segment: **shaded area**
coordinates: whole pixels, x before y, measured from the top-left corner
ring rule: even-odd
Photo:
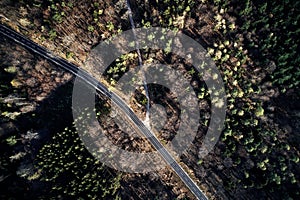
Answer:
[[[199,98],[199,107],[204,114],[201,118],[199,132],[193,146],[181,159],[189,168],[209,195],[217,199],[258,199],[267,198],[278,199],[299,198],[299,111],[298,107],[299,103],[299,55],[298,38],[299,28],[299,3],[287,0],[280,2],[246,0],[242,1],[186,1],[132,1],[135,22],[138,27],[147,26],[162,26],[180,30],[193,38],[206,48],[217,64],[226,85],[226,92],[228,96],[228,107],[226,127],[219,142],[212,153],[203,160],[199,160],[198,151],[201,146],[202,136],[206,131],[206,125],[209,121],[209,114],[205,113],[209,106],[209,100],[205,88],[200,83],[197,92]],[[88,1],[65,1],[64,6],[62,2],[54,1],[19,1],[15,3],[11,1],[2,1],[2,13],[11,20],[9,24],[45,46],[72,60],[81,63],[93,46],[121,30],[125,30],[130,27],[123,1],[108,1],[104,2]],[[140,181],[147,185],[150,177],[146,175],[141,178],[133,174],[130,181],[135,187],[122,182],[129,191],[133,191],[134,199],[144,198],[148,192],[154,197],[155,192],[145,186],[136,187]],[[118,73],[111,73],[107,80],[112,84],[111,78],[116,78],[135,64],[137,60],[131,53],[114,63],[111,69],[115,69]],[[4,123],[0,126],[5,128],[5,139],[17,132],[18,125],[5,119],[1,118]],[[6,91],[14,91],[10,83],[12,76],[3,71],[5,85],[9,85]],[[158,59],[160,63],[169,63],[172,57],[170,53],[165,57]],[[171,187],[162,187],[162,190],[168,190],[176,184],[165,177],[161,179],[169,183]],[[146,50],[143,54],[145,60],[162,54],[148,54]],[[11,138],[4,141],[5,145],[21,142]],[[15,108],[9,107],[5,102],[1,108],[11,112]],[[43,94],[36,91],[32,93],[43,98]],[[11,154],[4,154],[7,163]],[[162,178],[167,173],[157,172]],[[49,107],[50,103],[45,107],[41,107],[41,111]],[[193,73],[193,68],[189,68],[189,74]],[[198,80],[197,75],[192,75],[193,79]],[[186,191],[175,191],[176,195]],[[26,8],[26,3],[34,6]],[[26,122],[28,128],[32,125]],[[34,87],[38,86],[29,82]],[[140,103],[144,100],[141,96]],[[17,86],[18,82],[12,82]],[[40,117],[30,120],[34,121]]]

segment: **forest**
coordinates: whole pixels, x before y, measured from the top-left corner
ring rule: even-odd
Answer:
[[[175,159],[209,199],[300,199],[300,63],[299,48],[300,1],[290,0],[275,1],[243,0],[144,0],[109,0],[105,1],[99,0],[1,0],[0,5],[0,23],[18,32],[48,50],[85,70],[123,98],[127,95],[117,90],[126,74],[138,68],[140,60],[147,64],[158,64],[165,65],[178,72],[188,81],[197,100],[195,108],[199,110],[200,114],[194,139],[189,149]],[[81,119],[88,120],[89,114],[85,109],[80,118],[74,118],[72,96],[76,77],[53,63],[0,34],[0,199],[195,199],[194,195],[169,165],[159,170],[142,173],[131,173],[118,170],[106,165],[91,153],[80,136],[77,124]],[[221,133],[212,150],[204,158],[198,155],[211,121],[211,110],[215,102],[203,76],[191,63],[167,49],[143,48],[122,54],[110,64],[100,76],[85,64],[90,54],[99,44],[110,40],[131,29],[133,24],[137,28],[163,27],[175,34],[179,33],[188,36],[202,46],[215,65],[223,82],[226,99],[226,114]],[[139,118],[144,119],[148,111],[147,104],[156,109],[156,114],[167,119],[164,125],[159,126],[160,120],[151,123],[158,128],[156,136],[165,147],[171,143],[179,128],[184,109],[170,89],[158,84],[148,84],[148,92],[142,86],[136,89],[127,104]],[[94,113],[106,136],[113,144],[126,151],[139,153],[156,151],[147,139],[140,136],[135,128],[128,128],[127,132],[117,123],[130,124],[121,112],[117,112],[116,122],[112,122],[112,101],[100,94],[95,97],[96,103]],[[132,21],[129,16],[128,3],[131,7]],[[166,41],[172,47],[172,41]]]

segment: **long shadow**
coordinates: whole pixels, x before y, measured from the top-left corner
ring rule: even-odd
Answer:
[[[3,179],[0,182],[0,199],[14,198],[31,199],[40,197],[46,195],[51,190],[51,185],[39,180],[28,180],[19,176],[16,172],[21,164],[32,164],[34,165],[36,158],[35,158],[41,148],[48,142],[50,142],[53,135],[58,132],[62,132],[65,127],[71,126],[73,121],[72,110],[72,98],[73,78],[69,82],[61,84],[50,92],[48,96],[38,103],[38,106],[31,112],[23,114],[16,118],[14,124],[17,126],[18,132],[12,133],[19,141],[13,146],[9,146],[5,144],[8,147],[3,149],[3,154],[8,156],[18,152],[25,151],[29,148],[30,153],[19,160],[10,163],[10,168]],[[160,191],[164,190],[170,199],[171,199],[177,196],[160,179],[148,181],[148,176],[143,176],[142,178],[144,183],[141,188],[143,192],[137,196],[141,195],[145,197],[150,194],[155,198],[156,189]],[[17,55],[21,56],[23,54],[32,54],[28,59],[33,59],[31,61],[32,67],[36,65],[40,58],[36,56],[22,48],[13,49]],[[130,191],[136,190],[137,181],[131,181],[129,182],[122,182],[124,191],[123,196],[128,197]],[[5,48],[0,49],[0,51],[6,51],[11,47],[15,48],[17,45],[7,41],[0,40],[0,42],[3,42],[7,44]],[[28,135],[28,133],[34,133],[39,137],[35,137],[28,140],[24,139],[24,136]],[[9,60],[8,55],[2,55],[1,60]],[[11,76],[7,82],[8,85],[15,77]],[[156,185],[161,185],[163,188],[152,189]],[[55,66],[51,65],[50,66],[53,70],[57,70]],[[25,91],[15,91],[11,90],[12,93],[17,92],[21,93]],[[14,65],[8,62],[6,65]]]
[[[21,141],[12,147],[8,146],[5,148],[1,148],[3,155],[13,155],[18,152],[27,152],[29,153],[19,160],[10,163],[10,168],[4,175],[5,179],[0,182],[0,188],[1,186],[0,195],[1,199],[9,198],[17,198],[30,199],[45,195],[49,192],[50,185],[42,181],[38,180],[28,181],[28,180],[17,175],[17,171],[21,165],[35,165],[35,158],[39,151],[46,143],[50,141],[52,137],[55,133],[63,131],[64,128],[72,124],[71,98],[72,86],[72,81],[58,87],[46,98],[41,102],[34,111],[22,115],[14,122],[18,128],[18,132],[16,138],[20,138]],[[32,133],[37,134],[37,137],[27,141],[20,135],[26,135],[26,133]]]

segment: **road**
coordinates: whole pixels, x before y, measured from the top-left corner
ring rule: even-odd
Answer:
[[[61,68],[67,71],[80,78],[87,83],[97,91],[111,99],[127,116],[141,132],[147,138],[162,157],[180,178],[195,196],[198,200],[204,200],[208,198],[205,195],[193,180],[189,176],[157,138],[154,133],[146,127],[144,123],[137,117],[133,111],[118,95],[111,91],[104,85],[84,70],[60,57],[55,56],[51,52],[9,28],[1,24],[0,25],[0,34],[1,34],[21,45],[27,49],[32,51],[49,61],[55,64]]]

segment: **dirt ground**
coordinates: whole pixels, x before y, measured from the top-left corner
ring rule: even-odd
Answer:
[[[118,33],[118,31],[130,29],[125,1],[99,1],[88,0],[71,1],[65,6],[54,2],[55,10],[49,1],[15,1],[5,0],[0,2],[0,18],[1,22],[20,32],[37,43],[47,48],[56,54],[78,65],[82,66],[92,48],[102,41]],[[18,107],[19,111],[24,116],[17,122],[12,124],[10,129],[18,129],[23,131],[36,130],[44,133],[42,144],[50,138],[47,134],[63,130],[64,126],[72,122],[70,99],[65,99],[65,94],[71,93],[72,83],[74,77],[10,41],[2,38],[0,44],[1,66],[15,66],[16,75],[14,77],[15,93],[23,95],[22,105]],[[299,185],[274,186],[271,193],[271,188],[256,189],[243,187],[240,183],[246,169],[253,167],[255,158],[249,156],[243,146],[237,148],[237,155],[241,157],[244,165],[235,164],[235,158],[225,158],[221,153],[226,150],[227,144],[220,140],[213,151],[200,164],[197,155],[198,150],[201,146],[202,136],[207,127],[201,126],[198,131],[195,141],[189,152],[181,156],[180,162],[210,199],[284,199],[288,193],[291,198],[296,198]],[[259,99],[269,109],[265,111],[265,117],[262,121],[264,127],[273,127],[275,132],[281,132],[281,140],[286,140],[299,153],[300,126],[299,122],[300,98],[296,91],[291,90],[284,94],[279,95],[279,91],[271,87],[266,83],[261,84],[265,84],[261,93],[252,99]],[[145,174],[122,174],[120,194],[123,199],[193,199],[193,196],[174,173],[171,169],[167,168],[157,172],[153,172]],[[213,31],[214,24],[213,15],[215,11],[213,6],[203,5],[198,8],[198,12],[184,17],[183,22],[177,17],[177,23],[182,23],[183,32],[197,41],[205,48],[214,44],[217,38],[223,38],[218,31]],[[151,26],[159,26],[162,17],[157,3],[144,3],[132,1],[134,17],[137,26],[143,26],[142,19],[152,20]],[[124,136],[123,140],[130,150],[152,150],[146,142]],[[167,141],[174,137],[167,128],[158,138]],[[27,185],[26,181],[21,181],[14,176],[7,181],[14,184]],[[208,102],[202,101],[202,112],[208,111],[210,107]],[[176,113],[171,113],[170,125],[176,126]],[[145,110],[138,110],[139,106],[133,103],[132,107],[136,110],[138,115],[143,116]],[[157,59],[164,63],[168,58],[161,54],[156,52]],[[114,129],[111,139],[117,141],[120,133]],[[300,173],[298,165],[291,165],[298,179]],[[253,176],[263,182],[258,171],[252,170]],[[32,112],[37,113],[35,117],[25,115]],[[187,73],[188,69],[181,69],[182,73]],[[235,181],[236,187],[229,186]],[[63,118],[65,122],[56,123]],[[3,125],[8,121],[0,121]],[[228,20],[236,21],[233,17]],[[132,61],[133,66],[137,61]],[[249,64],[247,69],[252,69]]]

